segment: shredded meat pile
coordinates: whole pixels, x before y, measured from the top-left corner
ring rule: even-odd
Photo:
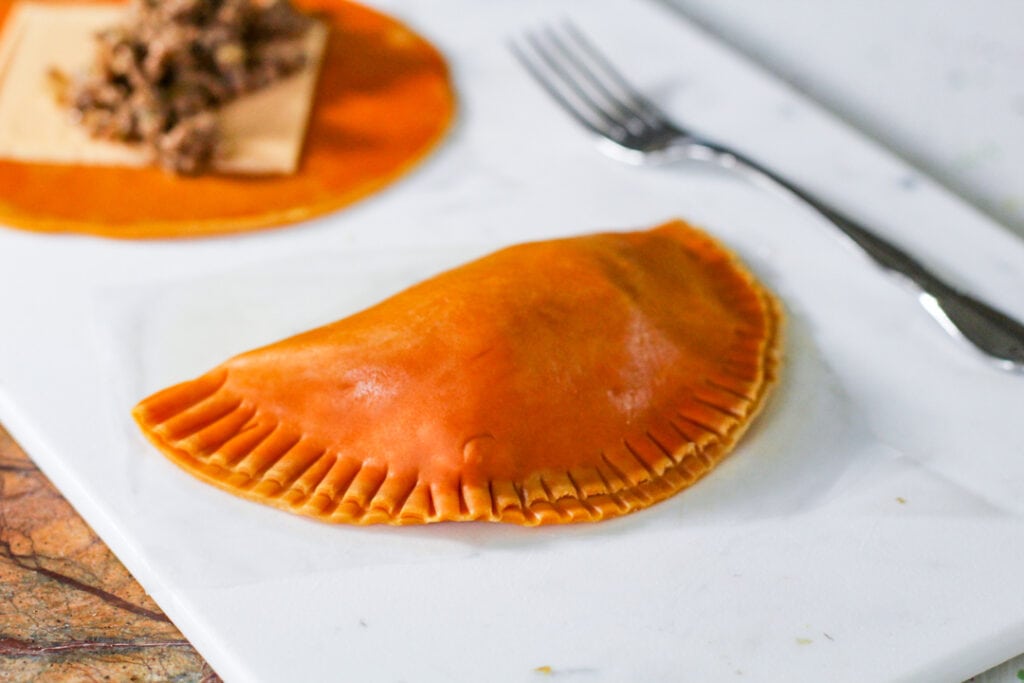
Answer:
[[[97,34],[98,55],[90,73],[72,86],[66,96],[77,117],[95,138],[142,143],[153,151],[157,164],[175,173],[193,175],[207,170],[217,150],[220,138],[214,110],[238,96],[263,87],[302,68],[308,60],[302,39],[312,20],[293,9],[288,0],[134,0],[128,23]]]

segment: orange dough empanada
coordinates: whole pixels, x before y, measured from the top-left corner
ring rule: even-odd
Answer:
[[[176,463],[199,477],[238,495],[329,522],[410,524],[454,520],[488,520],[530,525],[606,519],[650,506],[697,481],[726,455],[761,407],[778,369],[780,306],[731,253],[707,235],[677,220],[645,232],[601,234],[513,246],[434,277],[348,318],[235,357],[197,379],[168,388],[142,401],[133,412],[146,435]]]

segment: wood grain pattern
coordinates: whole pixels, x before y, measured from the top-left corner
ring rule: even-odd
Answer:
[[[211,683],[221,680],[108,549],[0,425],[0,681],[92,681],[115,680]]]

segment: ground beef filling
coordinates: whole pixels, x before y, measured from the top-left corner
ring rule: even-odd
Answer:
[[[215,109],[239,96],[263,87],[303,68],[309,60],[302,40],[312,21],[292,8],[287,0],[134,0],[127,23],[97,34],[98,55],[89,74],[69,86],[66,96],[78,120],[95,138],[142,144],[152,150],[157,164],[178,174],[195,175],[207,171],[218,150],[220,139]]]

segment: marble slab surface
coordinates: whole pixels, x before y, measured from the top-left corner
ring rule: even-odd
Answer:
[[[663,0],[718,39],[733,48],[987,214],[1024,239],[1024,175],[1018,171],[1024,159],[1024,82],[1018,76],[1024,69],[1024,50],[1017,27],[1024,24],[1024,5],[1013,0],[967,3],[956,0],[866,0],[854,3],[810,3],[798,0]],[[1024,678],[1023,654],[972,680],[978,683],[1012,683]]]
[[[991,0],[981,3],[965,3],[958,0],[862,0],[854,3],[808,2],[801,0],[663,0],[719,38],[887,148],[1024,238],[1024,174],[1018,172],[1024,156],[1024,82],[1018,77],[1024,67],[1024,49],[1017,27],[1024,25],[1024,5],[1014,0]]]

